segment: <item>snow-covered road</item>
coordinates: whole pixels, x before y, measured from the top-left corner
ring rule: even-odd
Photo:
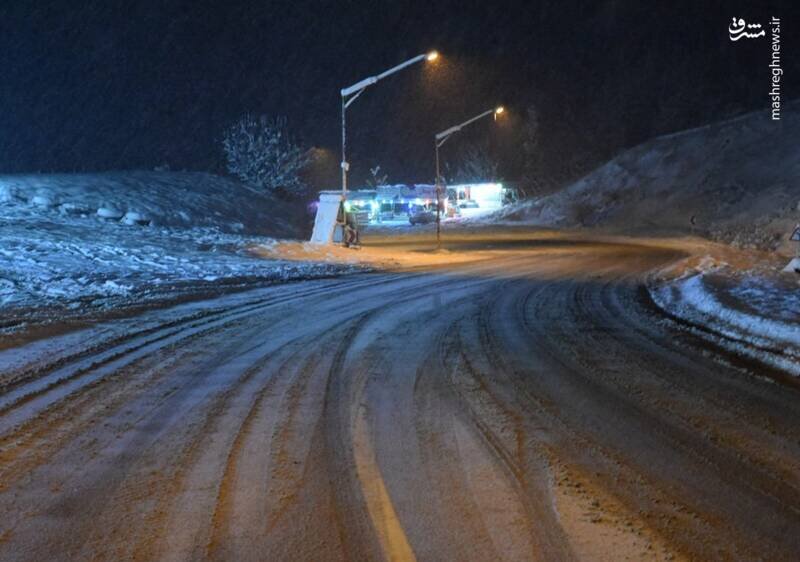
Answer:
[[[800,547],[800,395],[796,389],[753,374],[769,374],[769,367],[745,360],[673,324],[654,304],[642,282],[650,272],[682,257],[674,250],[631,242],[593,242],[561,236],[522,235],[501,240],[467,239],[460,250],[480,250],[480,259],[401,273],[374,273],[274,286],[163,310],[0,351],[0,555],[2,560],[448,560],[793,559]]]

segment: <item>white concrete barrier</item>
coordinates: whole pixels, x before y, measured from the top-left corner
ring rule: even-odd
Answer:
[[[783,270],[783,272],[789,272],[800,273],[800,257],[794,257],[789,263]]]
[[[337,219],[343,198],[340,193],[321,193],[317,209],[312,236],[310,242],[317,244],[330,244],[334,242],[337,226]]]

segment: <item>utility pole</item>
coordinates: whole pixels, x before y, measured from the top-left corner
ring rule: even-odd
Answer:
[[[347,187],[347,173],[349,170],[349,164],[346,158],[346,110],[364,91],[368,87],[374,84],[380,80],[418,62],[425,60],[431,62],[436,60],[439,56],[438,51],[431,51],[412,58],[377,75],[366,78],[347,88],[343,88],[340,92],[342,105],[342,117],[341,121],[342,135],[342,159],[341,163],[342,173],[342,196],[346,199]]]
[[[435,151],[436,173],[435,188],[437,200],[436,227],[437,250],[441,248],[441,190],[439,149],[454,133],[461,131],[464,127],[489,115],[493,114],[496,121],[498,115],[502,114],[505,110],[501,105],[496,108],[488,110],[458,125],[449,128],[435,135]]]

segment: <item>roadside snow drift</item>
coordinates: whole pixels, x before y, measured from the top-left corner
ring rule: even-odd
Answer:
[[[134,172],[87,175],[48,175],[0,176],[0,308],[9,319],[11,308],[27,308],[58,305],[79,310],[91,306],[110,306],[119,301],[155,298],[179,289],[190,290],[212,284],[313,276],[330,273],[335,266],[259,259],[249,251],[250,246],[274,244],[274,237],[296,237],[303,233],[294,225],[300,222],[292,205],[252,192],[237,182],[203,173]]]
[[[790,292],[761,277],[748,277],[730,286],[720,286],[710,281],[707,275],[700,273],[649,289],[651,296],[657,305],[672,315],[702,328],[706,335],[732,350],[757,359],[800,377],[800,296],[796,291]]]

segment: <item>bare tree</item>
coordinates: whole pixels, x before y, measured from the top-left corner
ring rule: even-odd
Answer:
[[[472,144],[467,146],[459,163],[453,174],[451,183],[469,183],[494,181],[498,179],[498,167],[497,162],[490,157],[487,147],[483,145]],[[450,167],[448,163],[448,172]]]
[[[388,180],[388,174],[381,174],[381,169],[380,165],[376,165],[374,168],[370,168],[371,177],[367,181],[368,185],[372,187],[376,187],[381,186],[386,184]]]
[[[266,116],[255,117],[246,114],[224,132],[222,144],[226,157],[228,171],[253,188],[286,196],[294,196],[303,193],[307,188],[299,174],[312,160],[311,152],[294,143],[287,130],[285,118],[279,117],[271,119]]]
[[[541,193],[542,189],[542,181],[539,163],[541,156],[539,152],[540,124],[538,111],[534,105],[530,105],[526,108],[524,127],[524,137],[522,147],[524,159],[524,178],[527,190],[532,193]]]

